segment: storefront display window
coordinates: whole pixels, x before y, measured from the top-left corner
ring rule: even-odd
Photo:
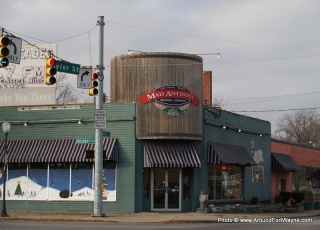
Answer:
[[[0,163],[0,198],[4,197],[2,195],[3,189],[4,175],[4,164],[2,163]]]
[[[102,199],[106,201],[116,201],[116,162],[104,161],[103,165],[102,174]]]
[[[70,191],[70,164],[68,163],[50,163],[49,166],[49,184],[48,182],[49,195],[48,199],[51,200],[55,200],[66,199],[73,195]]]
[[[89,162],[87,163],[29,163],[19,164],[13,163],[8,165],[7,195],[5,199],[12,200],[92,200],[94,194],[93,190],[94,186],[94,163]],[[116,201],[116,162],[105,161],[103,164],[102,177],[102,193],[103,201]],[[2,195],[3,185],[3,180],[2,176],[0,178],[0,192]],[[1,168],[0,175],[2,175],[3,170]]]
[[[296,172],[294,172],[293,177],[293,181],[292,190],[298,192],[304,192],[306,197],[307,195],[309,199],[313,199],[314,201],[318,200],[319,202],[320,198],[320,169],[314,168],[312,168],[302,167],[300,171]]]
[[[36,200],[46,200],[48,195],[47,192],[48,164],[46,163],[30,163],[32,164],[28,164],[28,195],[27,199]]]
[[[11,181],[11,183],[8,183],[6,188],[7,192],[6,197],[8,200],[11,199],[26,199],[28,193],[27,168],[27,164],[9,164],[8,179],[8,181]]]
[[[208,167],[208,177],[209,179],[208,184],[209,188],[208,195],[209,195],[208,200],[234,199],[242,199],[242,169],[240,166],[232,165],[227,165],[209,164]]]
[[[93,180],[92,182],[93,174],[93,164],[91,163],[71,163],[71,188],[72,194],[71,199],[74,200],[85,200],[92,199],[93,197]]]
[[[191,197],[191,176],[192,174],[190,169],[184,169],[183,172],[183,199],[185,200],[189,200]]]
[[[146,168],[143,171],[143,199],[150,199],[149,190],[149,172],[150,170]]]

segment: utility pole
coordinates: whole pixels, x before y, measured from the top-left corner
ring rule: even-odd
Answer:
[[[102,217],[105,213],[102,213],[102,179],[103,157],[103,142],[102,138],[103,130],[96,128],[95,131],[95,166],[94,197],[94,216]],[[97,24],[95,25],[99,26],[98,50],[98,63],[97,67],[98,71],[98,78],[99,82],[98,87],[98,93],[96,96],[96,109],[101,110],[103,109],[103,83],[104,77],[103,72],[104,68],[103,63],[104,62],[103,57],[103,52],[104,48],[103,44],[104,40],[104,16],[98,16]]]

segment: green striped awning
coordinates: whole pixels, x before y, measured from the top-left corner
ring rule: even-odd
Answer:
[[[86,159],[86,150],[93,150],[95,145],[93,144],[77,144],[75,139],[63,139],[61,140],[12,140],[7,142],[8,146],[8,163],[21,163],[44,162],[90,162],[94,159]],[[103,140],[103,149],[105,152],[104,160],[118,161],[117,140],[116,138],[107,138]],[[4,141],[0,141],[0,162],[4,162]]]
[[[192,141],[176,140],[145,140],[144,143],[144,167],[157,168],[176,168],[197,167],[201,167],[201,162],[198,155],[196,150]]]
[[[294,160],[290,155],[277,153],[272,153],[271,160],[272,171],[287,171],[296,172],[300,170],[300,167]]]
[[[208,142],[208,163],[211,164],[232,164],[244,166],[249,166],[256,165],[256,163],[253,158],[251,154],[249,153],[245,147],[221,143],[212,142]]]

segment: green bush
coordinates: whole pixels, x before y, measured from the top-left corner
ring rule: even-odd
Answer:
[[[256,205],[258,202],[259,201],[258,197],[252,197],[251,200],[251,205]]]
[[[292,193],[290,192],[280,192],[279,195],[282,199],[282,202],[284,206],[288,201],[289,201],[292,196]]]
[[[275,199],[275,203],[278,204],[282,202],[282,200],[281,196],[277,196],[273,199]]]
[[[304,194],[304,203],[314,203],[314,197],[312,192],[310,191],[305,190],[301,192]]]
[[[299,203],[301,203],[305,196],[306,195],[302,192],[293,192],[292,195],[292,199],[293,203],[291,204],[295,205]]]

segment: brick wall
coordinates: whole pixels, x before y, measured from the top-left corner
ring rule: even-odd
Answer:
[[[307,146],[299,145],[292,143],[287,142],[283,142],[271,141],[271,151],[276,153],[287,154],[291,156],[296,162],[298,165],[303,166],[309,167],[320,168],[320,149],[318,148],[314,148]]]
[[[203,74],[203,105],[206,106],[212,106],[212,71],[204,71]]]
[[[318,168],[320,168],[320,149],[307,146],[300,145],[293,143],[281,141],[273,140],[271,142],[271,152],[290,155],[296,162],[300,166]],[[274,203],[274,197],[278,195],[280,191],[279,184],[281,179],[286,179],[286,186],[285,190],[292,193],[293,174],[292,172],[280,171],[272,171],[271,193],[272,199],[272,203]]]

